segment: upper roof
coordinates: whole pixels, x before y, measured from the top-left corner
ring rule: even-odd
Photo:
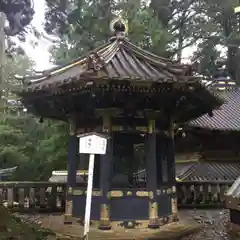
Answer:
[[[226,101],[225,102],[222,106],[221,106],[219,110],[215,110],[213,111],[213,115],[214,116],[210,117],[206,114],[192,121],[190,121],[188,125],[192,127],[202,128],[207,129],[213,130],[228,131],[239,131],[240,129],[240,89],[238,88],[228,90],[215,92],[217,93],[216,94]]]
[[[83,56],[63,66],[57,67],[33,76],[20,77],[21,79],[28,83],[28,91],[36,91],[42,89],[58,87],[73,83],[91,79],[100,80],[104,79],[119,80],[143,81],[160,82],[175,82],[179,80],[190,80],[185,76],[189,76],[193,80],[189,66],[177,64],[169,59],[163,58],[142,49],[131,43],[125,35],[124,29],[122,27],[121,22],[116,22],[114,25],[115,34],[108,43],[95,49]]]
[[[174,117],[176,122],[185,122],[200,116],[205,113],[211,113],[212,109],[218,108],[222,104],[222,100],[217,97],[201,83],[200,79],[192,75],[191,67],[175,63],[169,59],[163,58],[142,49],[138,47],[129,41],[125,34],[125,26],[121,21],[117,21],[113,24],[114,34],[108,43],[73,61],[63,66],[51,69],[35,76],[29,76],[22,78],[27,84],[17,94],[21,97],[24,104],[31,111],[43,117],[62,119],[66,120],[69,115],[76,112],[92,112],[88,109],[95,111],[97,103],[99,108],[120,107],[125,100],[119,92],[132,96],[133,92],[144,103],[140,105],[136,99],[136,106],[141,108],[164,109],[163,105],[176,105],[174,109]],[[104,93],[106,91],[115,92],[115,97],[111,102]],[[90,93],[97,91],[99,101],[91,100],[96,96]],[[74,103],[78,102],[80,104],[68,104],[65,98]],[[90,106],[86,109],[84,102],[88,102]],[[55,98],[56,94],[60,97]]]

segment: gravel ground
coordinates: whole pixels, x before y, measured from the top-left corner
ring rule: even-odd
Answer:
[[[220,210],[186,210],[180,211],[180,219],[193,220],[203,224],[204,226],[203,230],[200,233],[193,237],[193,236],[186,238],[183,239],[186,240],[217,240],[233,240],[227,234],[225,229],[227,222],[228,224],[229,218],[228,211],[224,209]]]
[[[227,234],[225,230],[225,227],[228,222],[229,218],[228,211],[224,209],[220,210],[181,210],[179,213],[180,219],[190,221],[196,221],[203,224],[204,226],[203,230],[198,234],[197,235],[188,237],[183,239],[184,240],[234,240],[236,239],[231,239]],[[37,214],[35,215],[21,215],[21,218],[25,219],[27,221],[34,222],[40,224],[41,224],[43,219],[45,218],[46,220],[47,215],[41,215]]]

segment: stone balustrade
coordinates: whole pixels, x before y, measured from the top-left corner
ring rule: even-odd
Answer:
[[[199,208],[201,207],[205,208],[207,207],[211,208],[220,207],[224,207],[225,205],[225,195],[226,191],[230,188],[233,182],[231,181],[218,181],[210,182],[206,181],[202,182],[187,182],[183,181],[185,182],[178,182],[177,184],[177,188],[178,206],[181,207]]]
[[[64,211],[65,201],[65,184],[58,183],[40,182],[0,182],[0,200],[3,204],[5,206],[10,209],[18,211],[30,211],[34,212],[43,211],[55,212],[60,211]]]
[[[65,207],[66,189],[66,184],[62,183],[36,182],[0,182],[0,200],[3,204],[5,206],[14,211],[49,212],[58,212],[64,211]],[[224,195],[232,184],[232,182],[224,181],[218,182],[177,182],[177,187],[178,207],[198,208],[203,207],[203,208],[210,207],[224,207],[225,204]]]

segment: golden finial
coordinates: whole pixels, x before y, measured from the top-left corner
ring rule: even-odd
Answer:
[[[117,32],[121,32],[127,34],[128,32],[128,25],[127,21],[123,19],[123,18],[119,16],[119,17],[116,18],[111,21],[110,26],[110,30],[115,33]]]

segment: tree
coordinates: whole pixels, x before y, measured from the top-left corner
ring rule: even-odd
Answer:
[[[146,49],[157,53],[161,53],[165,52],[166,43],[169,41],[170,36],[153,14],[153,12],[146,4],[142,4],[141,1],[118,1],[118,2],[109,0],[93,1],[82,1],[78,0],[73,3],[72,1],[64,1],[66,4],[61,4],[57,1],[47,1],[48,7],[46,14],[45,28],[48,33],[56,34],[60,39],[59,43],[55,45],[52,51],[52,57],[54,62],[59,64],[78,57],[84,53],[108,41],[110,35],[109,24],[116,16],[116,12],[120,12],[123,17],[129,21],[129,36],[133,42]]]
[[[51,171],[55,169],[67,169],[67,138],[68,132],[66,128],[68,125],[61,122],[57,123],[49,120],[43,123],[39,123],[39,120],[35,117],[29,114],[23,114],[19,116],[11,114],[5,114],[4,117],[0,118],[0,126],[1,132],[0,137],[1,141],[0,148],[0,168],[18,166],[17,172],[13,175],[13,179],[18,180],[47,180],[51,175]]]
[[[198,72],[210,77],[216,70],[216,63],[221,57],[221,50],[225,48],[227,49],[227,54],[225,58],[229,71],[234,79],[235,78],[236,64],[235,56],[239,45],[239,22],[233,12],[234,7],[239,4],[238,0],[231,0],[229,1],[221,0],[165,0],[159,1],[155,0],[151,0],[150,5],[158,19],[162,22],[164,27],[171,33],[173,37],[169,43],[172,47],[172,51],[169,56],[177,54],[177,59],[180,60],[182,55],[182,50],[189,46],[193,46],[197,47],[197,51],[193,55],[192,60]]]
[[[0,168],[5,168],[18,166],[17,172],[13,174],[13,179],[18,180],[47,180],[53,169],[66,169],[67,145],[67,135],[66,124],[60,122],[56,123],[50,120],[41,124],[37,118],[26,112],[23,112],[23,106],[18,101],[17,97],[12,92],[12,90],[21,86],[21,82],[17,81],[14,76],[15,74],[22,75],[26,75],[30,69],[31,71],[34,63],[26,56],[16,55],[12,58],[8,58],[5,66],[6,70],[5,92],[4,96],[6,101],[4,112],[1,113],[0,118]]]
[[[9,26],[5,28],[5,30],[6,34],[12,36],[24,31],[24,28],[30,23],[33,18],[34,12],[32,4],[32,0],[10,0],[6,1],[4,0],[0,0],[0,11],[4,13],[5,13],[7,19],[9,24]]]
[[[235,0],[228,1],[190,0],[151,0],[149,6],[142,1],[128,1],[124,0],[118,1],[105,0],[97,1],[86,1],[79,0],[74,2],[66,0],[61,2],[47,0],[48,7],[45,26],[47,31],[57,35],[60,39],[59,43],[55,45],[52,51],[52,57],[54,62],[60,64],[69,60],[76,58],[85,52],[105,42],[109,35],[109,22],[114,18],[115,14],[120,12],[123,17],[129,21],[129,36],[133,42],[145,49],[166,57],[175,57],[179,62],[182,57],[182,52],[186,47],[197,46],[197,50],[192,59],[198,65],[197,69],[203,74],[211,75],[215,70],[215,62],[220,56],[220,50],[215,46],[228,46],[229,60],[234,51],[229,44],[233,39],[232,34],[235,25],[234,21],[230,21],[233,25],[230,30],[226,27],[227,22],[232,15]]]
[[[22,83],[15,78],[15,74],[22,75],[26,75],[28,71],[32,71],[34,63],[34,62],[25,55],[23,55],[14,54],[11,58],[5,57],[6,61],[4,65],[4,83],[2,84],[3,92],[2,99],[4,103],[2,107],[4,108],[4,112],[9,111],[14,111],[16,115],[19,111],[22,111],[23,107],[18,100],[17,95],[13,94],[13,90],[15,90],[22,86],[21,85]]]

